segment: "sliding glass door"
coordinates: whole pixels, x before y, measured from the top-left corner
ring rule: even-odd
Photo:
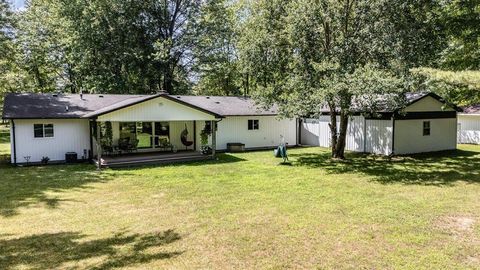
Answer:
[[[138,147],[139,149],[152,148],[153,146],[153,133],[152,122],[136,122],[136,133],[138,141]]]
[[[170,122],[120,122],[119,126],[120,132],[119,145],[125,145],[134,144],[136,149],[152,149],[157,148],[162,149],[171,146],[170,139]]]

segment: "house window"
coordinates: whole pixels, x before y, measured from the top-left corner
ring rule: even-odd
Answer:
[[[54,137],[54,129],[53,124],[34,124],[34,137],[37,138],[42,138],[46,137],[49,138]]]
[[[119,126],[120,132],[120,137],[121,139],[128,138],[132,139],[136,138],[136,123],[134,122],[120,122]]]
[[[424,121],[423,124],[423,136],[429,136],[430,134],[430,121]]]
[[[259,120],[248,120],[248,130],[258,130],[259,128]]]

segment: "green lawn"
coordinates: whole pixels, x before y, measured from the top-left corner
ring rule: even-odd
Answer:
[[[4,160],[6,156],[10,154],[9,134],[9,130],[3,125],[0,124],[0,161]]]
[[[480,269],[480,146],[461,146],[459,151],[433,156],[387,159],[348,154],[348,162],[329,161],[327,150],[316,147],[290,150],[291,165],[281,165],[270,151],[220,156],[218,161],[203,162],[178,165],[95,171],[93,166],[84,165],[14,168],[4,165],[0,169],[0,269],[110,269],[118,267],[132,269],[215,269],[244,268],[255,269],[308,268],[331,269]]]

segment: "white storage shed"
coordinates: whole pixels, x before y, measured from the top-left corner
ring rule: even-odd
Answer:
[[[349,121],[346,144],[346,150],[384,155],[400,155],[456,149],[457,133],[457,107],[446,103],[441,97],[432,93],[406,93],[407,106],[402,109],[381,112],[375,117],[364,117],[360,111],[354,114]],[[324,110],[318,119],[303,119],[301,126],[301,137],[300,144],[305,145],[316,145],[324,147],[331,147],[331,137],[329,128],[330,118],[329,112]]]

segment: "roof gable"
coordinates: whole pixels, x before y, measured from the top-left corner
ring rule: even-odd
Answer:
[[[170,99],[168,96],[160,95],[158,96],[146,99],[131,104],[107,111],[96,116],[101,121],[180,121],[203,120],[212,120],[221,116],[214,113],[205,111],[201,109],[191,106],[188,104],[183,104],[177,101]]]
[[[410,102],[403,110],[403,111],[408,112],[423,112],[444,111],[456,111],[453,107],[448,105],[444,100],[437,96],[431,95],[430,94],[421,97]]]

